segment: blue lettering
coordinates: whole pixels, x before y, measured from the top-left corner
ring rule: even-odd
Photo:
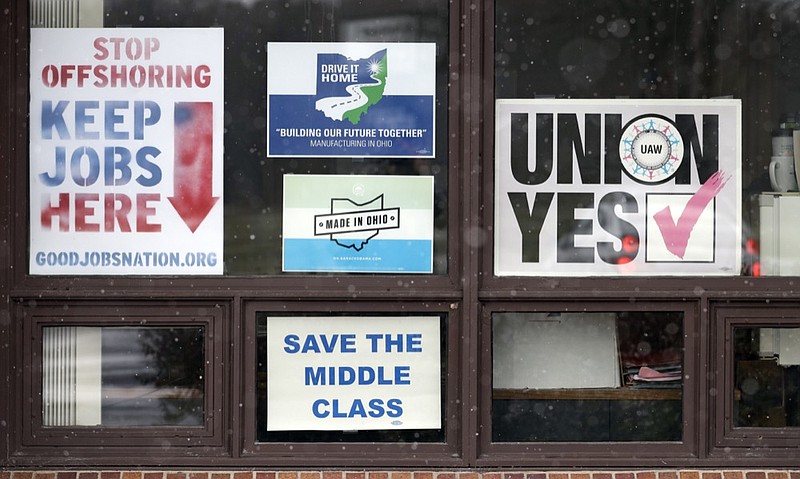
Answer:
[[[388,406],[387,416],[394,418],[400,417],[403,413],[402,405],[402,401],[398,398],[394,398],[387,401],[387,408]]]
[[[377,418],[382,417],[385,412],[383,405],[383,401],[380,399],[371,399],[369,402],[369,406],[370,410],[369,413],[370,417]]]
[[[306,354],[309,350],[317,353],[321,352],[315,336],[311,335],[306,337],[306,339],[304,343],[302,352]]]
[[[349,385],[353,384],[356,380],[356,374],[353,368],[345,366],[339,368],[338,385]]]
[[[305,367],[305,385],[308,386],[326,385],[325,380],[325,367]],[[285,347],[284,350],[288,350]]]
[[[129,101],[107,101],[105,104],[105,137],[108,139],[114,139],[127,140],[129,136],[128,132],[117,132],[115,126],[124,122],[124,117],[120,114],[115,113],[117,109],[128,109]]]
[[[353,417],[366,417],[367,415],[366,411],[362,402],[360,399],[355,399],[351,407],[348,417],[352,418]]]
[[[284,351],[288,353],[295,353],[299,351],[299,341],[298,343],[299,337],[293,334],[289,334],[284,337],[284,343],[288,346],[284,347]]]
[[[136,181],[142,186],[149,187],[158,185],[161,181],[162,175],[160,167],[148,159],[148,156],[154,158],[161,154],[159,149],[151,146],[146,146],[137,151],[136,158],[136,163],[145,170],[151,173],[151,177],[147,178],[143,175],[139,175]]]
[[[89,147],[79,147],[72,153],[70,165],[72,178],[76,185],[81,186],[89,186],[94,184],[100,176],[100,161],[99,157],[94,149]],[[81,167],[82,160],[85,155],[88,159],[88,170],[86,178],[82,176]]]
[[[160,119],[161,114],[159,105],[152,101],[134,101],[134,139],[139,140],[144,139],[144,127],[156,124]]]
[[[411,381],[410,380],[410,366],[395,366],[395,373],[394,384],[401,385],[410,385]]]
[[[55,128],[58,133],[59,139],[71,139],[64,119],[63,114],[70,101],[63,100],[58,102],[57,106],[53,109],[52,102],[48,100],[42,103],[41,119],[42,139],[52,139],[52,129]]]
[[[406,352],[422,352],[421,342],[422,338],[422,334],[418,333],[414,333],[406,335]]]
[[[99,132],[86,131],[87,124],[94,124],[94,115],[86,112],[87,109],[99,109],[99,101],[75,101],[75,131],[76,139],[99,139],[100,135]]]
[[[46,173],[40,173],[39,178],[45,186],[57,186],[63,183],[66,173],[66,152],[64,146],[58,146],[55,150],[55,162],[56,170],[53,177],[50,176]]]
[[[327,410],[323,410],[320,408],[328,406],[331,404],[327,400],[323,399],[317,399],[312,405],[312,411],[315,417],[320,418],[326,418],[331,414]]]
[[[347,413],[339,410],[339,401],[338,399],[334,399],[332,400],[333,406],[333,417],[336,418],[344,418],[348,417]]]
[[[129,183],[132,175],[131,169],[129,165],[131,161],[131,153],[127,148],[121,147],[105,147],[104,157],[105,161],[105,186],[117,186],[124,185]],[[117,171],[121,172],[119,178],[117,178]],[[119,157],[119,161],[114,160]]]

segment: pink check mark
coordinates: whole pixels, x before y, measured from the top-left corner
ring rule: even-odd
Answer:
[[[708,205],[722,189],[730,178],[718,170],[708,179],[688,201],[677,221],[674,221],[669,205],[652,215],[664,239],[667,250],[683,260],[688,242],[693,230],[701,215]]]

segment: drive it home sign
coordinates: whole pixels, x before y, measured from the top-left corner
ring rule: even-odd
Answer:
[[[740,100],[517,100],[498,100],[496,105],[495,232],[495,274],[499,276],[738,275],[741,262],[741,106]]]

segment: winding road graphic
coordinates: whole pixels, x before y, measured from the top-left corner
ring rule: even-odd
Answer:
[[[372,83],[365,83],[348,85],[345,89],[350,96],[332,97],[323,98],[316,101],[315,106],[316,110],[323,112],[325,116],[334,120],[341,121],[346,113],[364,106],[368,103],[369,99],[367,95],[363,93],[362,88],[380,86],[383,82],[374,75],[369,76],[376,82]]]

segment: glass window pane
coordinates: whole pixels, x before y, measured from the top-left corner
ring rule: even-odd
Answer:
[[[224,186],[224,275],[271,275],[283,273],[284,175],[345,175],[432,176],[434,193],[421,221],[410,206],[399,240],[391,243],[392,252],[407,248],[424,256],[425,269],[408,267],[410,255],[396,254],[398,265],[393,265],[375,243],[356,251],[348,245],[331,248],[347,260],[335,256],[332,261],[351,262],[350,269],[318,268],[316,275],[339,271],[447,273],[448,111],[448,2],[424,0],[373,2],[358,0],[337,0],[333,2],[260,1],[173,2],[132,0],[110,0],[81,2],[81,12],[47,9],[39,0],[31,0],[32,26],[43,27],[160,28],[205,27],[224,28],[224,165],[222,174]],[[378,46],[426,44],[432,53],[429,61],[388,59],[386,90],[361,120],[368,117],[376,130],[392,131],[385,140],[399,146],[414,139],[397,137],[401,130],[414,135],[419,131],[402,125],[430,123],[433,148],[422,148],[402,155],[386,153],[346,154],[333,144],[323,157],[304,156],[267,158],[268,44],[287,42],[305,45],[333,43],[374,44]],[[393,80],[392,72],[413,63],[425,64],[431,79],[426,87],[435,100],[431,119],[430,104],[417,108],[414,100],[396,100],[406,94],[397,95],[397,84],[412,85],[415,81]],[[298,74],[296,62],[290,61],[269,67],[273,75],[277,70],[288,83],[314,83],[314,79]],[[324,115],[314,110],[314,94],[307,93],[311,110],[297,114],[297,121],[310,132],[326,118],[307,125],[308,117]],[[125,100],[143,95],[147,89],[136,91],[117,89],[114,100]],[[167,199],[171,194],[161,194],[161,202],[152,201],[153,211],[174,210]],[[152,251],[159,253],[168,247],[152,234]],[[415,231],[406,227],[416,221],[425,227]],[[398,195],[398,202],[415,195],[404,187],[407,196]],[[394,240],[393,233],[383,233],[378,239]],[[381,263],[371,269],[357,269],[368,263]],[[313,219],[301,228],[313,232]],[[387,197],[386,208],[400,207]],[[144,68],[153,68],[152,62],[140,61]],[[425,111],[424,116],[411,113],[414,108]],[[103,219],[92,216],[90,222],[101,224]],[[173,180],[165,176],[163,183],[172,186]],[[111,193],[119,189],[108,188],[100,193]]]
[[[800,328],[792,327],[736,327],[734,331],[734,403],[733,426],[738,427],[800,427]]]
[[[800,275],[800,249],[792,248],[796,222],[789,220],[800,211],[800,201],[792,192],[798,191],[794,153],[791,138],[797,132],[800,91],[800,76],[796,5],[784,2],[738,2],[734,1],[637,3],[606,0],[588,4],[579,0],[565,2],[497,0],[496,5],[495,98],[634,99],[700,99],[729,98],[742,100],[741,164],[741,190],[742,266],[731,274],[756,275]],[[620,269],[620,276],[632,270]]]
[[[43,327],[43,426],[202,426],[204,421],[205,373],[204,336],[203,327],[146,327],[76,327]]]
[[[682,313],[645,313],[633,312],[553,313],[495,313],[492,320],[493,373],[492,436],[495,442],[513,442],[680,441],[682,435],[683,336]]]

